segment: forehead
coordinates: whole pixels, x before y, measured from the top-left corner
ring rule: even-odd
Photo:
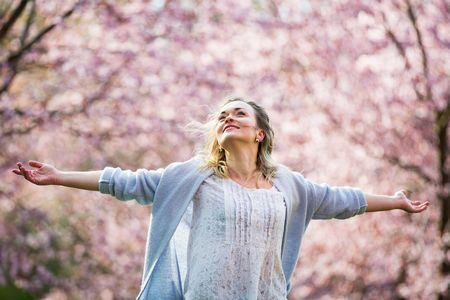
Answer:
[[[253,114],[253,107],[246,103],[247,102],[239,101],[233,101],[221,107],[219,112],[220,114],[225,113],[227,113],[235,110],[239,108]]]

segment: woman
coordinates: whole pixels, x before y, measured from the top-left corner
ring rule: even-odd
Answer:
[[[325,184],[316,184],[304,178],[301,174],[271,160],[273,134],[267,113],[256,103],[239,98],[232,98],[224,103],[208,124],[211,129],[206,147],[197,156],[185,162],[177,162],[156,170],[139,169],[134,172],[108,167],[101,171],[81,172],[63,172],[50,165],[34,161],[28,163],[37,170],[26,169],[21,162],[13,172],[38,185],[52,184],[90,190],[95,190],[112,195],[121,200],[135,199],[141,204],[152,204],[151,224],[148,236],[142,284],[138,299],[286,299],[291,287],[291,277],[297,261],[303,235],[311,219],[347,218],[366,212],[399,209],[412,213],[422,212],[428,207],[429,202],[410,201],[402,190],[392,196],[372,195],[352,187],[331,187]]]

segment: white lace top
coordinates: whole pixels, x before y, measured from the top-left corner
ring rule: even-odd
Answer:
[[[285,205],[282,193],[274,187],[270,189],[256,189],[246,188],[231,180],[212,175],[203,182],[193,200],[192,230],[189,237],[187,257],[187,272],[184,285],[184,295],[186,299],[286,299],[286,283],[282,269],[281,256],[281,251],[285,218]]]

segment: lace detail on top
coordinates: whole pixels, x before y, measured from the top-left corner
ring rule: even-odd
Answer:
[[[286,285],[281,260],[281,249],[285,217],[285,205],[282,193],[274,187],[270,189],[252,189],[243,187],[231,180],[212,175],[203,182],[196,194],[193,201],[193,208],[192,229],[189,237],[187,257],[187,271],[184,287],[185,299],[286,299]]]

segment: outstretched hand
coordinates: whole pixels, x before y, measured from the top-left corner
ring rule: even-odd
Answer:
[[[427,209],[429,205],[429,201],[422,202],[415,200],[410,200],[409,198],[410,194],[408,191],[404,190],[399,190],[401,191],[397,191],[394,195],[398,200],[398,201],[402,201],[401,204],[401,209],[402,209],[407,212],[412,213],[418,213],[423,211]]]
[[[57,177],[58,171],[54,166],[36,161],[30,160],[28,164],[32,167],[37,168],[36,170],[32,169],[26,169],[23,163],[19,162],[17,163],[18,169],[10,170],[16,174],[22,176],[27,180],[37,185],[49,185],[56,184]]]

